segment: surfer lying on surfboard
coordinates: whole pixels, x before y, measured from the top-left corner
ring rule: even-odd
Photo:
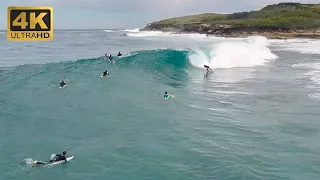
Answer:
[[[34,165],[41,164],[39,165],[44,165],[59,161],[67,161],[66,154],[68,153],[65,151],[61,154],[55,154],[54,157],[51,157],[51,160],[45,162],[33,161],[32,164]],[[54,158],[56,159],[53,159]]]
[[[171,95],[166,92],[165,93],[163,97],[165,99],[174,98],[176,96],[172,95]]]
[[[109,75],[108,71],[107,70],[101,74],[101,77]]]

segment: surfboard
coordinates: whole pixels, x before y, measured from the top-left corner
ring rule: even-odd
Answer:
[[[61,160],[63,161],[59,161],[51,163],[43,164],[45,166],[51,165],[55,165],[60,164],[66,162],[65,160]],[[37,162],[37,161],[34,161],[30,164],[34,167],[40,165],[35,163]],[[67,158],[67,162],[72,160],[74,157],[75,156],[72,156]]]
[[[58,87],[61,89],[66,87],[66,85],[62,86]]]
[[[110,63],[115,64],[115,60],[113,59],[109,59],[109,57],[105,57],[104,59],[109,61]]]
[[[63,160],[62,161],[58,161],[53,163],[46,164],[49,165],[55,165],[60,164],[65,162],[67,162]],[[69,161],[70,161],[75,157],[73,156],[69,157],[68,156],[67,161]]]
[[[166,100],[175,98],[175,95],[168,95],[168,98],[163,98]]]
[[[101,77],[106,77],[109,75],[109,74],[105,76],[103,76],[103,72],[101,75]]]

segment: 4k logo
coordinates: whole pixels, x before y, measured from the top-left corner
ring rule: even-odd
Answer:
[[[7,39],[10,41],[45,41],[53,39],[53,11],[52,7],[38,7],[21,6],[17,7],[8,7],[8,24]]]

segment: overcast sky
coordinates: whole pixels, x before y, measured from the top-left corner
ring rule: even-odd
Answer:
[[[186,15],[209,12],[222,13],[229,13],[243,11],[257,10],[267,5],[282,2],[287,2],[289,1],[277,0],[0,0],[0,15],[2,20],[0,22],[0,29],[7,29],[7,6],[30,6],[34,5],[39,6],[52,6],[54,10],[54,29],[76,29],[80,28],[89,29],[103,29],[126,28],[139,28],[144,27],[147,23],[167,18]],[[312,3],[320,3],[320,0],[292,0],[289,2]]]

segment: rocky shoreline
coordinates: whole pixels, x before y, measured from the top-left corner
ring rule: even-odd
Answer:
[[[221,26],[213,28],[209,26],[204,24],[198,25],[191,25],[189,24],[185,26],[175,27],[157,27],[147,26],[140,31],[160,31],[164,32],[185,33],[193,33],[206,34],[207,36],[226,37],[246,37],[256,35],[260,35],[265,37],[269,39],[286,39],[301,38],[316,39],[320,39],[320,29],[314,29],[294,30],[290,30],[268,29],[256,29],[243,27],[229,26]]]

